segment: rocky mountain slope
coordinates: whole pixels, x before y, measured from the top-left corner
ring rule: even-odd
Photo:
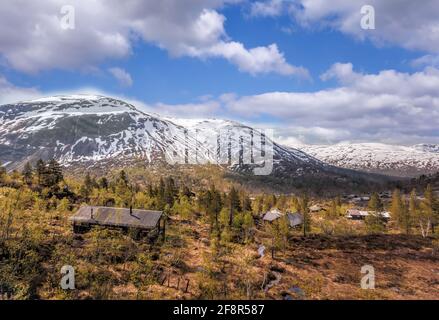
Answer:
[[[439,172],[439,145],[429,144],[421,144],[409,147],[383,144],[379,143],[358,143],[354,144],[344,143],[333,145],[309,145],[297,147],[301,150],[315,157],[324,162],[340,167],[401,177],[412,177],[424,174],[429,174]]]
[[[40,158],[46,159],[55,158],[63,165],[69,167],[80,164],[90,166],[106,163],[120,163],[125,164],[133,159],[153,163],[164,161],[170,164],[179,163],[200,164],[211,163],[225,164],[238,171],[248,171],[257,168],[269,168],[273,163],[273,173],[300,176],[307,174],[334,174],[331,167],[299,150],[283,147],[273,142],[268,136],[262,135],[256,130],[232,121],[222,120],[186,120],[165,118],[144,112],[123,101],[101,96],[75,95],[77,96],[59,96],[0,106],[0,162],[9,169],[19,168],[29,161],[35,161]],[[274,151],[270,161],[270,150]]]

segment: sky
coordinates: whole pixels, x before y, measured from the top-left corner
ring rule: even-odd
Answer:
[[[425,0],[420,4],[410,0],[266,0],[262,1],[238,0],[68,0],[4,0],[0,9],[0,104],[9,103],[52,95],[75,93],[95,93],[123,99],[146,111],[169,116],[191,118],[220,118],[236,120],[258,128],[274,128],[276,140],[291,147],[303,144],[332,144],[342,142],[374,142],[408,145],[422,143],[439,143],[439,0]]]

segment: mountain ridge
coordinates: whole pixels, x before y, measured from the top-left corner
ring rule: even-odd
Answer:
[[[429,144],[419,144],[412,146],[402,146],[379,143],[340,143],[333,145],[308,145],[296,146],[301,150],[323,161],[335,166],[374,173],[383,174],[399,177],[413,177],[425,174],[432,174],[439,171],[439,145]]]
[[[329,161],[310,149],[287,147],[276,143],[268,136],[250,127],[231,120],[213,119],[185,119],[165,117],[143,111],[128,103],[114,98],[96,95],[61,95],[0,106],[0,162],[9,170],[21,168],[27,162],[34,162],[40,158],[45,159],[54,158],[67,168],[78,165],[89,167],[109,164],[122,166],[134,160],[149,163],[166,162],[170,164],[203,164],[214,163],[226,166],[237,172],[246,173],[267,165],[269,161],[255,155],[265,153],[272,148],[273,152],[272,158],[273,174],[284,180],[292,178],[312,178],[316,181],[323,177],[335,183],[342,183],[352,178],[376,179],[376,177],[355,171],[365,169]],[[419,145],[417,149],[424,149],[435,150],[433,145]],[[224,154],[227,142],[235,148],[230,148],[228,156]],[[242,156],[252,157],[252,162],[242,163]],[[375,171],[364,170],[382,175],[380,170]],[[243,132],[252,139],[243,139]],[[220,144],[222,149],[221,156],[217,152]],[[239,163],[234,163],[231,159],[239,159]],[[252,150],[250,156],[247,150]]]
[[[218,160],[214,150],[219,136],[218,132],[227,133],[230,143],[236,146],[240,143],[247,150],[251,142],[242,138],[241,131],[257,135],[258,132],[249,127],[233,121],[214,119],[206,119],[192,120],[192,124],[184,126],[171,119],[147,113],[123,101],[102,96],[82,95],[58,96],[0,106],[0,161],[12,169],[28,161],[34,161],[38,158],[55,158],[66,167],[76,163],[95,162],[117,158],[144,158],[148,163],[159,159],[178,163],[184,154],[197,163],[214,163]],[[273,146],[274,151],[273,162],[277,164],[287,164],[290,169],[294,168],[299,175],[301,169],[306,172],[324,170],[328,165],[296,149],[286,149],[267,138],[265,142]],[[237,158],[239,150],[232,149],[230,157]],[[262,147],[255,144],[251,147],[256,146],[256,153],[260,152]],[[188,134],[189,130],[196,135]]]

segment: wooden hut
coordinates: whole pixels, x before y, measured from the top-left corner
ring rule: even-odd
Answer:
[[[72,223],[74,233],[82,233],[88,231],[94,226],[101,226],[109,228],[119,229],[133,232],[136,237],[145,236],[154,237],[164,233],[165,229],[165,224],[163,212],[161,211],[140,210],[129,208],[117,208],[90,206],[83,206],[69,219]]]
[[[290,227],[293,228],[297,227],[303,224],[303,220],[304,220],[303,216],[301,213],[295,212],[297,213],[287,213],[287,216],[289,224]]]

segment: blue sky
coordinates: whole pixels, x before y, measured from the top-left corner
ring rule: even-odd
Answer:
[[[252,47],[276,43],[285,56],[286,60],[307,68],[313,79],[303,79],[295,77],[273,74],[253,75],[240,71],[233,65],[223,59],[217,58],[201,60],[188,57],[171,57],[167,51],[145,42],[136,41],[132,54],[122,59],[112,59],[98,65],[103,71],[113,66],[123,68],[133,77],[133,85],[129,87],[120,86],[116,79],[104,72],[78,72],[74,70],[47,70],[34,75],[28,75],[6,68],[2,72],[17,85],[36,87],[45,92],[67,90],[86,87],[92,87],[137,98],[149,103],[162,102],[174,104],[194,102],[200,97],[207,95],[219,96],[224,93],[232,92],[241,95],[250,95],[273,91],[314,91],[333,86],[333,82],[320,81],[319,77],[335,62],[352,62],[359,71],[374,73],[384,69],[393,69],[406,72],[414,71],[409,62],[418,57],[419,53],[399,48],[393,45],[377,47],[368,40],[362,41],[333,30],[309,30],[299,27],[290,35],[281,29],[290,27],[291,19],[287,16],[279,18],[254,18],[246,17],[245,8],[238,6],[232,6],[221,12],[228,18],[225,24],[228,35],[233,39]]]
[[[60,29],[53,21],[64,19],[59,9],[66,3],[56,0],[34,2],[35,9],[18,10],[15,2],[9,1],[0,11],[0,60],[0,103],[52,94],[94,91],[135,101],[147,110],[177,116],[230,118],[256,125],[275,127],[278,139],[287,144],[306,143],[334,143],[343,141],[378,142],[407,144],[437,141],[439,134],[436,130],[438,122],[428,123],[413,120],[413,112],[418,112],[419,118],[428,119],[427,113],[439,114],[436,92],[430,91],[428,83],[439,81],[437,70],[439,39],[436,1],[426,1],[425,7],[414,14],[411,2],[391,0],[384,6],[378,1],[368,1],[375,9],[376,30],[365,30],[360,27],[362,2],[337,0],[331,8],[317,0],[272,0],[262,1],[228,0],[188,1],[166,0],[161,5],[153,1],[131,1],[127,8],[117,8],[117,2],[102,2],[92,5],[85,1],[73,1],[75,27],[70,30]],[[16,29],[18,37],[12,40],[7,28]],[[416,88],[409,95],[398,89]],[[397,18],[407,14],[405,21],[398,22]],[[430,29],[432,33],[427,36],[420,31]],[[116,69],[121,78],[111,71]],[[370,123],[378,118],[380,123]],[[429,99],[421,99],[427,93]]]

